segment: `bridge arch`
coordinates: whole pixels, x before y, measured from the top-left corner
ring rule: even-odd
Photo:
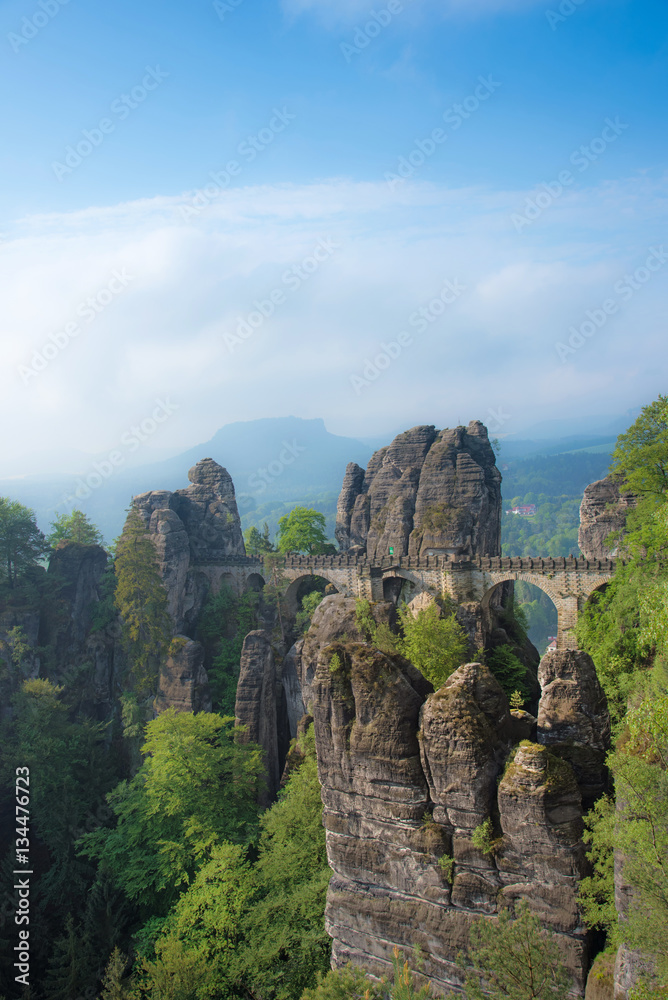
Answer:
[[[289,584],[284,592],[284,600],[287,612],[291,616],[295,616],[298,610],[301,600],[305,594],[318,588],[308,584],[317,581],[322,581],[327,585],[333,587],[335,592],[339,593],[339,588],[335,582],[327,577],[324,572],[308,572],[294,578]]]
[[[546,578],[528,574],[517,574],[492,584],[483,595],[480,603],[484,615],[507,605],[504,599],[503,589],[505,583],[524,583],[533,589],[528,592],[527,600],[531,601],[536,600],[538,591],[549,602],[547,606],[543,601],[542,608],[545,616],[542,620],[543,632],[537,623],[528,622],[527,633],[529,638],[542,656],[548,644],[547,640],[551,637],[558,636],[561,604],[561,595],[557,593]],[[513,600],[518,601],[517,590]],[[553,623],[556,615],[556,625]]]
[[[441,591],[442,587],[434,584],[433,580],[424,578],[424,574],[407,569],[400,566],[394,566],[383,570],[381,582],[382,592],[378,592],[378,599],[389,600],[396,604],[403,602],[408,603],[420,593],[427,593],[431,596],[435,596]]]
[[[551,585],[549,578],[545,576],[528,572],[510,573],[504,575],[503,573],[493,574],[494,578],[493,582],[490,582],[482,598],[481,603],[485,608],[489,607],[491,599],[497,587],[506,582],[514,582],[523,581],[532,585],[539,589],[548,596],[558,610],[561,596],[557,588]]]
[[[254,591],[260,593],[265,585],[265,579],[260,573],[254,572],[247,576],[244,583],[244,592]]]

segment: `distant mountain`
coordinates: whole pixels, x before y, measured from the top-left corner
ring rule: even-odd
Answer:
[[[616,437],[623,432],[633,423],[640,412],[641,408],[637,407],[629,410],[623,415],[610,415],[583,417],[568,417],[543,421],[531,426],[524,432],[523,437],[535,441],[571,438],[581,436]]]
[[[69,457],[86,470],[82,475],[53,473],[48,466],[44,474],[0,479],[0,494],[16,499],[35,510],[40,527],[46,532],[57,513],[66,513],[75,506],[87,512],[109,542],[120,533],[131,497],[153,489],[172,490],[188,486],[187,471],[201,458],[210,457],[228,469],[233,479],[244,526],[268,520],[272,529],[287,506],[309,501],[327,515],[328,530],[332,531],[335,505],[347,462],[355,461],[364,468],[374,451],[390,442],[394,435],[363,440],[329,434],[322,419],[289,417],[252,420],[225,425],[208,441],[173,457],[145,465],[113,467],[106,457],[82,465],[78,452]],[[590,452],[599,456],[600,462],[591,462],[591,470],[607,469],[606,454],[612,450],[617,436],[633,422],[637,411],[630,411],[625,416],[549,421],[533,426],[525,439],[502,438],[498,463],[506,480],[505,497],[511,489],[510,480],[518,479],[512,488],[518,493],[536,488],[528,482],[535,470],[542,491],[560,494],[559,478],[579,484],[590,468],[584,456]],[[542,466],[514,468],[521,460],[572,454],[572,469],[560,464],[559,469]],[[546,478],[556,480],[548,491]]]
[[[304,500],[322,493],[339,494],[347,462],[354,461],[365,467],[374,449],[358,440],[329,434],[322,419],[287,418],[262,419],[225,425],[207,442],[169,459],[143,466],[114,468],[104,460],[89,463],[89,471],[82,475],[44,475],[0,480],[0,494],[16,499],[35,510],[40,527],[46,531],[57,513],[69,512],[74,506],[84,510],[99,527],[108,542],[119,534],[125,519],[125,512],[133,496],[154,489],[174,490],[188,485],[187,472],[200,458],[211,457],[229,471],[233,479],[241,514],[246,513],[269,501]]]

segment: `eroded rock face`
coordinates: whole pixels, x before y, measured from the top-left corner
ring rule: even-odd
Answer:
[[[606,540],[610,534],[624,529],[628,512],[637,504],[637,496],[631,492],[621,490],[619,480],[611,475],[586,487],[580,509],[580,523],[578,543],[584,557],[591,560],[610,559],[617,554],[618,546],[611,547],[606,544]]]
[[[610,720],[606,697],[599,683],[593,661],[587,653],[577,650],[565,650],[546,653],[540,662],[538,676],[542,691],[538,716],[538,742],[548,747],[551,751],[570,763],[577,779],[585,806],[589,807],[607,788],[606,755],[610,747]]]
[[[558,936],[562,959],[580,991],[584,989],[588,958],[587,937],[577,905],[577,881],[588,872],[581,835],[583,827],[581,798],[572,768],[567,762],[551,754],[546,747],[524,741],[507,766],[498,790],[499,819],[503,837],[496,859],[502,884],[501,898],[506,901],[525,900],[534,914]]]
[[[233,484],[228,472],[210,458],[199,461],[187,474],[191,484],[187,489],[174,491],[152,491],[135,497],[133,503],[143,518],[157,550],[159,568],[168,597],[168,608],[177,632],[192,635],[209,588],[219,586],[216,564],[246,555]]]
[[[440,689],[428,698],[421,712],[421,759],[434,805],[434,820],[452,828],[457,835],[468,835],[490,815],[496,792],[496,780],[508,749],[510,736],[510,718],[506,696],[488,668],[478,663],[461,666]]]
[[[48,649],[48,675],[57,684],[67,671],[77,670],[78,677],[79,708],[97,718],[108,718],[118,694],[118,683],[126,668],[125,658],[119,642],[119,625],[115,616],[106,626],[93,628],[95,615],[104,596],[105,573],[109,565],[109,557],[101,546],[62,541],[50,557],[48,575],[55,588],[55,599],[43,609],[39,629],[39,644]]]
[[[471,922],[482,915],[492,917],[504,902],[519,898],[534,899],[534,909],[555,932],[578,989],[582,989],[587,945],[576,907],[576,882],[584,857],[579,790],[570,766],[536,744],[530,744],[498,787],[519,723],[509,713],[506,697],[490,671],[480,664],[463,664],[437,693],[402,656],[384,653],[361,640],[354,619],[355,601],[338,596],[320,606],[301,650],[301,674],[312,671],[311,692],[329,862],[334,872],[327,897],[326,926],[333,940],[333,964],[340,967],[350,960],[379,975],[389,972],[394,945],[409,953],[417,944],[426,958],[423,972],[443,993],[461,987],[462,977],[456,955],[467,948]],[[490,817],[494,823],[494,853],[484,853],[473,844],[473,832]],[[392,605],[372,605],[372,612],[390,617]]]
[[[348,465],[337,509],[336,537],[342,550],[365,550],[370,559],[377,560],[388,555],[391,546],[394,556],[406,555],[423,556],[430,552],[463,555],[500,555],[500,477],[484,424],[474,420],[468,426],[438,431],[432,426],[419,426],[400,435],[388,446],[375,453],[363,474],[358,465]]]
[[[155,701],[155,708],[158,713],[169,707],[188,712],[211,711],[211,699],[207,674],[203,664],[204,650],[200,643],[183,636],[176,636],[172,641],[169,654],[160,672],[158,691]]]
[[[254,742],[260,744],[263,750],[266,778],[266,786],[261,793],[258,800],[261,807],[266,808],[274,801],[279,788],[282,769],[287,751],[286,714],[284,690],[278,672],[270,635],[262,630],[249,632],[245,639],[242,650],[235,708],[236,723],[246,728],[239,738],[241,742]]]

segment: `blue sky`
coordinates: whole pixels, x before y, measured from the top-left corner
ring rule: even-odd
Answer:
[[[445,425],[480,417],[509,435],[544,418],[624,411],[665,391],[665,301],[668,273],[659,248],[666,233],[666,5],[642,0],[472,0],[468,2],[313,0],[84,4],[82,0],[5,0],[0,7],[1,94],[5,141],[0,152],[0,291],[3,297],[3,403],[8,415],[22,414],[21,427],[6,448],[5,471],[73,451],[104,453],[163,396],[174,400],[174,414],[144,443],[144,460],[204,440],[226,421],[274,415],[322,416],[335,433],[368,435],[423,422]],[[444,304],[446,281],[465,290]],[[426,328],[410,317],[426,308]],[[89,322],[83,303],[92,296],[94,311]]]

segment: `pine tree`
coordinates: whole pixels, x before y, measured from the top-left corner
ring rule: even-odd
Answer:
[[[171,634],[171,622],[167,609],[167,596],[158,570],[156,553],[140,514],[135,508],[131,508],[122,535],[117,544],[115,568],[117,579],[115,603],[122,620],[122,640],[132,666],[132,674],[138,696],[148,695],[156,689],[160,663],[166,652]]]
[[[532,915],[526,902],[519,902],[514,919],[508,910],[501,910],[496,924],[482,917],[473,922],[470,933],[470,948],[465,989],[466,1000],[567,1000],[572,983],[560,957],[559,947],[552,933],[542,928],[538,919]]]
[[[47,1000],[69,1000],[82,996],[91,984],[91,966],[94,966],[93,958],[83,943],[80,931],[75,925],[72,915],[68,914],[65,925],[65,933],[55,941],[47,973],[44,994]]]
[[[125,975],[128,964],[128,958],[116,947],[109,958],[102,984],[102,991],[101,996],[102,1000],[126,1000],[130,996]]]

